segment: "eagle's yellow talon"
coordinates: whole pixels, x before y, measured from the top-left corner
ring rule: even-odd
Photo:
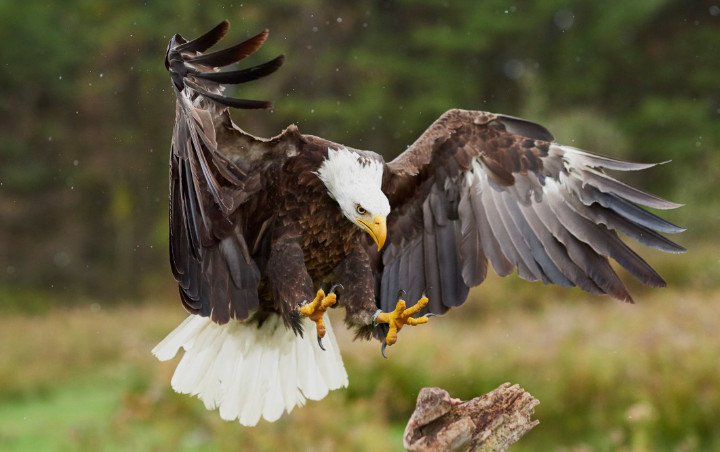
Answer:
[[[333,291],[326,295],[321,288],[317,293],[315,299],[311,302],[301,307],[300,308],[300,313],[316,323],[316,329],[319,346],[324,350],[321,340],[326,335],[326,328],[323,322],[323,317],[328,308],[329,308],[335,304],[337,300],[336,294]]]
[[[427,316],[416,318],[411,317],[416,314],[426,306],[428,302],[427,297],[423,297],[413,306],[406,309],[406,302],[401,299],[397,302],[396,307],[392,312],[385,313],[381,312],[375,317],[375,323],[387,323],[389,326],[389,330],[382,348],[383,355],[384,357],[384,350],[386,345],[393,345],[397,340],[398,331],[405,325],[409,325],[413,326],[427,323],[429,320]]]

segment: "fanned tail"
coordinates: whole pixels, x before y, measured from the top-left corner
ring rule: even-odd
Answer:
[[[314,335],[307,333],[303,339],[286,328],[278,315],[272,315],[259,327],[254,323],[243,323],[232,321],[223,325],[216,324],[206,317],[191,315],[152,350],[153,354],[161,361],[172,359],[181,347],[186,350],[172,378],[172,387],[176,392],[198,396],[209,410],[219,408],[220,416],[226,420],[237,420],[245,426],[255,426],[261,417],[271,422],[277,420],[284,411],[291,412],[295,406],[302,406],[306,399],[321,400],[332,390],[348,386],[348,379],[329,319],[325,317],[327,331],[323,341],[326,351],[321,350]],[[303,317],[305,331],[314,331],[314,323]]]

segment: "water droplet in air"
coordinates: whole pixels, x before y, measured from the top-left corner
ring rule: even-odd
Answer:
[[[575,18],[574,14],[569,10],[565,9],[561,9],[555,13],[553,20],[555,24],[560,30],[565,31],[569,29],[573,26]]]

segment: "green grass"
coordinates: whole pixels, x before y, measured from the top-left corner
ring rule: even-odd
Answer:
[[[96,430],[98,419],[109,419],[117,409],[120,394],[111,381],[98,378],[90,378],[85,381],[67,383],[48,393],[4,400],[0,413],[0,442],[5,450],[75,450],[75,446],[84,442],[86,433]]]
[[[422,386],[441,386],[464,400],[487,392],[506,381],[520,384],[541,401],[535,412],[541,424],[523,438],[512,450],[603,451],[687,451],[720,450],[720,384],[718,358],[720,347],[720,290],[708,284],[665,290],[639,290],[635,305],[508,279],[493,278],[471,294],[472,301],[446,316],[432,319],[430,325],[403,329],[398,344],[388,349],[389,360],[382,359],[378,342],[355,342],[334,318],[350,381],[350,388],[334,392],[321,402],[311,402],[275,423],[263,422],[253,429],[220,420],[216,412],[206,411],[197,399],[173,393],[168,384],[177,361],[159,363],[150,354],[150,349],[185,316],[176,300],[149,300],[141,305],[101,309],[84,306],[32,315],[15,313],[0,319],[0,451],[84,450],[122,451],[329,450],[402,450],[402,432]]]

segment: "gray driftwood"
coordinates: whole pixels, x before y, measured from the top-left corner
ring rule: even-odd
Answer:
[[[451,398],[448,392],[440,388],[423,388],[418,395],[416,408],[409,421],[404,434],[404,447],[409,451],[505,451],[523,435],[537,425],[539,421],[530,419],[535,407],[540,402],[516,384],[504,383],[493,391],[466,402]]]

